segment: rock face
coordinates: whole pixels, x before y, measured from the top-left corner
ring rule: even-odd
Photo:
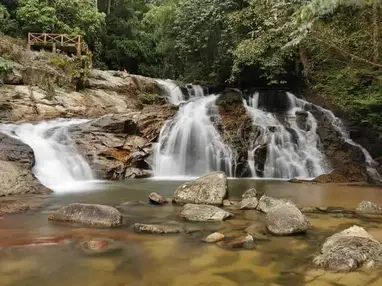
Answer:
[[[266,223],[268,231],[276,235],[288,235],[306,232],[310,225],[308,220],[296,206],[285,203],[276,206],[270,209],[266,216]]]
[[[100,118],[78,126],[72,129],[72,137],[76,141],[79,151],[88,161],[92,168],[97,173],[98,177],[109,180],[113,180],[129,178],[142,178],[152,176],[151,163],[152,143],[159,135],[162,126],[167,119],[173,115],[175,111],[166,106],[145,106],[142,111],[130,110],[123,114],[116,114],[106,115]]]
[[[368,201],[363,201],[357,206],[356,211],[362,213],[368,213],[373,214],[382,213],[382,208],[378,207],[375,203]]]
[[[34,158],[32,149],[22,142],[0,133],[0,181],[1,187],[0,192],[0,196],[27,194],[31,193],[34,194],[43,194],[50,193],[51,191],[39,183],[32,173],[32,169],[34,162]]]
[[[191,182],[187,182],[177,188],[174,194],[173,198],[173,202],[179,204],[185,204],[189,203],[200,204],[223,205],[223,200],[228,196],[228,191],[227,180],[226,176],[224,172],[214,172],[203,176]]]
[[[267,213],[273,208],[277,206],[282,205],[288,204],[294,206],[294,203],[288,200],[284,199],[279,199],[267,196],[268,195],[263,195],[259,200],[259,202],[257,208],[258,210],[262,212]]]
[[[49,216],[49,220],[69,222],[90,225],[108,227],[113,227],[118,226],[122,224],[122,216],[120,212],[116,209],[112,207],[103,205],[89,204],[74,203],[63,207],[53,213]]]
[[[243,104],[243,97],[241,92],[236,89],[225,89],[216,101],[220,117],[220,121],[217,127],[217,129],[221,135],[225,143],[233,147],[236,152],[237,156],[236,160],[237,164],[236,171],[238,177],[250,177],[251,175],[250,169],[248,165],[248,151],[252,141],[253,129],[252,124],[252,120],[247,113]]]
[[[354,226],[330,237],[326,240],[321,249],[321,254],[314,258],[314,263],[319,267],[326,269],[337,271],[351,271],[356,269],[364,264],[372,265],[376,260],[380,259],[382,249],[380,243],[372,238],[362,227]]]
[[[183,208],[179,214],[179,218],[180,217],[186,220],[193,221],[222,221],[234,215],[221,209],[215,206],[206,205],[188,204],[183,207]]]
[[[184,231],[183,227],[181,225],[175,224],[145,224],[135,223],[133,227],[134,227],[134,231],[138,233],[142,233],[163,234],[167,234],[180,233]]]

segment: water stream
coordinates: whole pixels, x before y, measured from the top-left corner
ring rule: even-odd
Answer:
[[[69,120],[63,119],[49,121],[43,121],[37,124],[26,123],[20,124],[4,124],[0,125],[0,132],[19,140],[28,145],[33,149],[35,160],[35,164],[33,168],[33,172],[37,179],[45,186],[57,192],[64,192],[81,190],[93,188],[94,177],[91,168],[84,158],[77,152],[74,142],[72,141],[68,132],[68,127],[86,122],[88,120],[74,119]]]
[[[248,103],[244,100],[244,105],[248,113],[251,115],[256,132],[256,136],[248,153],[248,162],[252,172],[252,176],[256,177],[259,171],[255,156],[257,149],[263,146],[267,149],[266,160],[264,166],[263,176],[270,178],[312,178],[329,171],[329,165],[327,160],[319,148],[320,140],[316,132],[317,126],[317,122],[313,115],[308,111],[304,109],[302,105],[298,105],[293,94],[288,94],[288,109],[283,117],[286,122],[281,122],[274,114],[266,111],[259,106],[259,93],[255,93],[249,98]],[[305,118],[303,125],[297,122],[296,115],[298,112],[303,113]]]
[[[226,172],[228,176],[233,176],[233,153],[230,147],[225,144],[222,139],[214,124],[219,118],[215,102],[218,96],[216,95],[205,95],[203,89],[199,86],[194,85],[188,88],[189,96],[189,101],[182,103],[175,118],[167,122],[161,131],[158,143],[154,153],[154,168],[155,176],[160,177],[173,177],[198,176],[212,171],[221,170]],[[176,95],[170,95],[169,98],[173,99]]]

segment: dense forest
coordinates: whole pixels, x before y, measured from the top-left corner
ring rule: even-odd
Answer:
[[[2,33],[17,37],[25,37],[27,32],[51,32],[83,35],[92,51],[94,66],[105,69],[120,69],[153,77],[170,78],[185,81],[197,81],[237,84],[245,80],[260,81],[266,84],[287,83],[291,77],[300,79],[315,93],[320,95],[347,112],[356,121],[380,128],[382,121],[380,113],[382,103],[381,22],[382,0],[321,0],[299,1],[271,0],[267,1],[251,0],[60,0],[2,0],[0,6],[0,29]]]

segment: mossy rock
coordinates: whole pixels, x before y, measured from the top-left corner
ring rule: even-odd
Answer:
[[[235,89],[226,89],[219,97],[216,102],[216,105],[220,106],[224,106],[241,105],[243,100],[242,94],[239,90]]]
[[[139,99],[143,104],[165,104],[166,102],[166,98],[163,96],[159,94],[153,93],[141,93],[137,95]]]

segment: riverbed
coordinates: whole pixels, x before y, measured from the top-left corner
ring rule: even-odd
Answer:
[[[100,182],[93,191],[54,195],[42,197],[43,204],[38,210],[15,215],[6,215],[0,219],[0,286],[29,285],[33,286],[68,285],[116,286],[133,285],[209,285],[213,286],[250,285],[274,286],[279,285],[295,286],[302,285],[369,285],[373,286],[382,285],[382,269],[367,270],[363,269],[348,274],[326,272],[315,268],[311,262],[328,236],[356,224],[363,227],[378,240],[382,241],[382,217],[371,217],[355,218],[340,214],[307,214],[312,226],[306,235],[279,237],[268,236],[270,240],[256,241],[256,249],[246,250],[235,250],[222,248],[214,244],[207,244],[200,241],[203,236],[217,230],[228,236],[244,235],[244,228],[253,222],[263,220],[265,215],[253,210],[240,211],[233,219],[217,223],[189,223],[200,231],[181,234],[167,235],[136,234],[131,226],[134,222],[149,223],[159,223],[180,220],[176,217],[181,207],[170,204],[163,206],[148,205],[148,195],[154,191],[166,197],[171,197],[176,188],[183,181],[149,180],[130,180],[122,182]],[[363,200],[369,200],[382,205],[382,188],[367,186],[353,186],[334,184],[322,184],[292,183],[281,181],[231,179],[229,183],[229,191],[230,199],[239,199],[244,191],[253,187],[269,196],[287,198],[294,201],[298,206],[335,206],[353,209]],[[47,221],[49,214],[60,207],[73,202],[105,204],[118,207],[124,216],[124,224],[121,228],[108,229],[92,228],[79,225]],[[90,238],[104,238],[113,239],[118,245],[118,251],[99,255],[90,255],[83,252],[79,246],[80,241]]]

